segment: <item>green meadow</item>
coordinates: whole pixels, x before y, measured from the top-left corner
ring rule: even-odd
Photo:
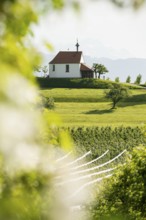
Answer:
[[[52,89],[40,90],[41,94],[46,97],[53,97],[55,101],[55,108],[53,111],[58,114],[59,114],[63,122],[64,126],[110,126],[114,127],[121,126],[143,126],[146,122],[146,90],[142,89],[130,90],[130,96],[124,100],[120,101],[116,110],[111,110],[111,101],[105,98],[105,89],[72,89],[54,88]]]

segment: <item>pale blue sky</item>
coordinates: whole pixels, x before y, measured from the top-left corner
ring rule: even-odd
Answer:
[[[136,57],[141,58],[146,58],[146,8],[144,7],[135,13],[133,9],[124,9],[122,10],[117,8],[111,4],[105,1],[95,1],[81,0],[84,4],[79,14],[75,13],[73,10],[67,9],[60,13],[53,12],[50,14],[42,18],[38,26],[33,28],[35,35],[33,41],[40,52],[48,53],[47,49],[43,46],[43,42],[46,40],[50,42],[54,47],[53,53],[56,53],[61,50],[74,50],[75,48],[76,39],[78,38],[80,45],[80,49],[87,55],[94,57],[106,57],[115,59],[118,58]]]

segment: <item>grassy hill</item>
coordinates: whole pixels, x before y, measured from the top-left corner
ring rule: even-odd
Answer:
[[[60,89],[51,89],[41,90],[40,93],[44,96],[49,97],[53,97],[55,101],[55,108],[54,112],[58,113],[61,117],[63,121],[65,126],[110,126],[114,127],[119,126],[143,126],[146,122],[146,90],[144,89],[130,90],[130,97],[124,100],[118,104],[118,108],[115,110],[111,110],[111,102],[105,98],[105,89],[64,89],[58,88]]]
[[[105,98],[105,89],[78,89],[56,88],[41,90],[40,92],[42,96],[49,97],[53,97],[55,101],[55,109],[49,111],[53,111],[58,114],[61,118],[63,122],[60,129],[62,129],[62,126],[69,131],[74,142],[77,152],[81,155],[90,150],[92,151],[91,159],[98,157],[108,149],[109,149],[109,154],[105,156],[102,162],[109,160],[125,149],[130,150],[134,147],[146,143],[145,132],[143,128],[146,123],[146,90],[144,89],[130,90],[130,97],[120,102],[117,109],[111,111],[111,102]]]

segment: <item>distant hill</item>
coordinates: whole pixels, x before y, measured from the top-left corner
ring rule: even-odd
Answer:
[[[138,74],[141,74],[142,76],[142,82],[145,83],[146,81],[146,59],[137,58],[119,59],[115,60],[107,58],[95,58],[88,56],[84,56],[85,62],[91,66],[92,66],[93,63],[100,63],[105,65],[109,71],[109,72],[106,76],[113,80],[117,77],[121,78],[120,79],[120,81],[125,82],[126,79],[129,74],[131,77],[131,82],[134,82]]]

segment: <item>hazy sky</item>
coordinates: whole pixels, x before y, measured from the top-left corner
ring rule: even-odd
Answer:
[[[76,13],[70,9],[65,10],[61,13],[52,12],[52,13],[41,19],[41,20],[38,26],[33,28],[35,33],[35,36],[33,40],[39,51],[43,52],[48,53],[47,49],[44,47],[42,42],[46,40],[51,43],[54,47],[54,53],[55,53],[61,50],[75,50],[76,39],[78,39],[80,46],[80,50],[84,51],[84,55],[88,55],[92,57],[106,57],[115,59],[116,58],[124,58],[131,57],[146,58],[146,6],[136,12],[131,9],[120,9],[116,7],[111,4],[104,1],[98,2],[93,0],[88,2],[87,0],[86,4],[82,7],[80,13]],[[86,0],[82,1],[85,2]]]

